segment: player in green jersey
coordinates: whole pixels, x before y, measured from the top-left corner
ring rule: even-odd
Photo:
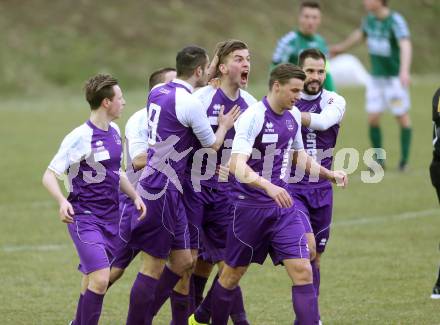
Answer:
[[[328,47],[326,42],[322,36],[317,33],[317,30],[321,22],[321,11],[319,2],[315,1],[303,1],[300,6],[298,21],[299,25],[298,29],[289,32],[280,38],[273,54],[272,63],[272,68],[276,65],[288,62],[297,65],[299,55],[303,50],[311,48],[317,48],[327,56],[328,54]],[[327,76],[324,84],[324,88],[330,91],[336,91],[332,77],[327,70]],[[328,66],[326,68],[328,71]]]
[[[366,39],[371,63],[372,82],[367,85],[366,98],[366,108],[368,116],[370,138],[374,148],[382,148],[382,139],[380,127],[380,119],[382,112],[386,109],[390,109],[395,116],[401,128],[400,140],[401,144],[401,156],[398,168],[403,171],[407,168],[411,138],[411,124],[408,112],[410,107],[410,100],[408,88],[410,81],[410,69],[412,54],[412,48],[408,26],[404,18],[398,13],[390,9],[387,5],[387,0],[364,0],[364,6],[369,14],[363,19],[361,27],[352,32],[349,37],[342,42],[331,47],[330,51],[333,56],[346,50]],[[384,165],[384,157],[377,157],[378,162]]]

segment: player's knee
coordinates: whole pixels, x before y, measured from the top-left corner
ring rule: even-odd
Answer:
[[[293,275],[293,280],[294,284],[298,285],[302,285],[311,283],[313,282],[313,278],[312,269],[309,261],[305,260],[305,261],[301,260],[294,264],[293,267],[292,271]]]
[[[181,259],[173,261],[173,263],[170,263],[170,269],[175,273],[181,276],[182,276],[187,273],[191,273],[193,269],[195,266],[195,261],[190,254],[188,254],[181,258]]]
[[[108,287],[109,282],[109,278],[108,275],[96,275],[92,277],[91,277],[89,281],[89,286],[88,286],[92,291],[100,294],[104,294],[106,291]]]
[[[378,114],[369,114],[368,118],[368,122],[370,126],[377,127],[379,126],[380,120],[380,115]]]
[[[224,268],[220,276],[219,281],[222,286],[227,289],[233,289],[238,286],[240,280],[243,275],[244,272],[240,272],[240,270],[236,269],[228,268]]]

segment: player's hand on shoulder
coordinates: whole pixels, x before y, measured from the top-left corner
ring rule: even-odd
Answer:
[[[68,200],[66,199],[61,202],[60,201],[59,216],[61,221],[65,223],[72,223],[74,222],[73,218],[74,212],[74,210],[70,202],[66,201]]]
[[[266,189],[266,191],[267,195],[271,197],[276,202],[279,207],[284,208],[288,208],[292,206],[293,205],[293,201],[289,193],[284,188],[277,186],[273,184],[269,184]]]
[[[222,105],[219,112],[218,121],[219,126],[221,125],[227,129],[228,130],[234,126],[234,122],[237,120],[241,113],[240,107],[238,105],[234,105],[231,109],[227,114],[224,114],[224,106]]]
[[[347,187],[348,183],[348,175],[343,171],[337,170],[332,172],[332,179],[333,183],[338,184],[336,185],[344,188]]]
[[[139,221],[143,220],[146,216],[147,209],[145,204],[140,196],[138,195],[133,202],[136,208],[140,213],[139,217],[136,219]]]

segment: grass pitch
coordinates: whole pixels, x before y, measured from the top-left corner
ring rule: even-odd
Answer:
[[[377,184],[363,184],[359,173],[367,168],[361,163],[356,172],[351,175],[348,190],[335,189],[334,223],[328,248],[322,259],[320,308],[323,322],[327,324],[440,324],[440,302],[429,299],[439,263],[440,211],[434,191],[430,184],[428,170],[431,154],[431,99],[437,84],[419,83],[412,86],[412,115],[414,133],[409,172],[401,174],[397,170],[399,155],[399,129],[388,113],[382,121],[385,148],[387,152],[387,169],[383,181]],[[56,205],[42,187],[41,176],[66,133],[87,119],[88,109],[81,93],[73,95],[60,92],[51,96],[3,101],[0,112],[1,180],[2,188],[0,199],[0,272],[1,284],[0,324],[67,324],[74,314],[79,291],[80,274],[76,270],[78,259],[65,227],[58,219]],[[252,324],[291,324],[293,317],[290,296],[290,281],[282,267],[274,268],[269,260],[264,266],[253,265],[242,282],[248,316]],[[339,92],[346,97],[348,105],[337,148],[347,147],[356,148],[361,154],[369,147],[364,102],[364,89],[343,89]],[[127,311],[129,293],[139,263],[136,259],[122,280],[111,288],[104,302],[101,324],[124,324]],[[144,92],[140,91],[126,91],[127,106],[123,118],[118,122],[122,129],[129,115],[144,105]],[[168,324],[170,319],[168,303],[158,317],[156,324]],[[248,89],[259,96],[264,94],[264,85]]]

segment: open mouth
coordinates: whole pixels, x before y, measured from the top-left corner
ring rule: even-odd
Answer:
[[[245,85],[248,81],[248,79],[249,71],[245,71],[241,73],[241,80],[240,80],[242,84],[243,82]]]

